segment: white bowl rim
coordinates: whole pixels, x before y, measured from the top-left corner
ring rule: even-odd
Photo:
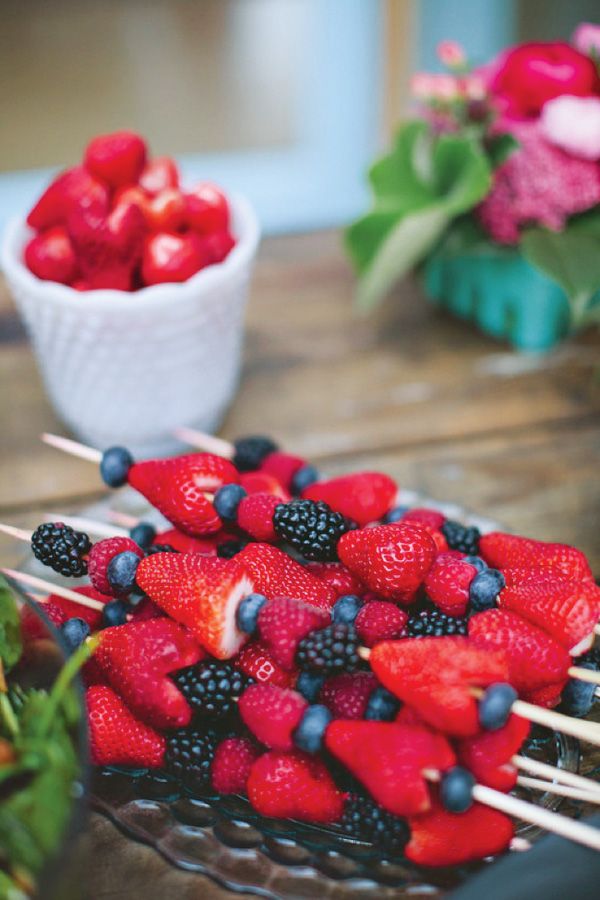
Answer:
[[[69,286],[40,279],[28,270],[22,259],[22,248],[34,233],[22,216],[12,218],[5,228],[0,245],[0,264],[10,285],[14,283],[41,302],[51,301],[58,305],[78,308],[83,314],[87,311],[136,309],[140,311],[167,302],[171,304],[216,292],[250,264],[256,252],[260,237],[260,226],[256,215],[249,201],[242,195],[235,193],[227,193],[232,217],[232,228],[237,243],[221,263],[211,265],[201,270],[184,282],[171,282],[145,287],[131,293],[114,289],[99,289],[81,292]]]

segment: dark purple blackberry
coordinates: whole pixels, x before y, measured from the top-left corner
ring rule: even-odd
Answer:
[[[358,652],[360,641],[356,630],[351,626],[343,624],[333,624],[324,628],[313,631],[300,641],[296,653],[296,662],[301,669],[326,675],[333,675],[345,672],[353,672],[360,666],[360,659]]]
[[[178,553],[179,551],[170,544],[153,544],[146,549],[146,556],[150,556],[159,553],[167,552],[172,553]]]
[[[238,439],[234,442],[235,452],[233,459],[233,463],[239,471],[244,472],[257,470],[260,467],[266,456],[278,449],[278,445],[270,438],[265,436],[249,436]]]
[[[368,796],[356,793],[351,793],[346,802],[343,816],[340,823],[340,827],[345,834],[351,837],[367,841],[391,856],[398,856],[402,854],[410,836],[410,830],[405,820],[390,813],[378,805]]]
[[[171,676],[196,714],[204,716],[221,717],[230,714],[237,706],[236,700],[253,680],[228,663],[215,660],[214,661],[202,662],[176,672]]]
[[[215,729],[209,728],[197,729],[193,728],[177,729],[166,736],[165,766],[167,770],[181,782],[192,790],[205,790],[211,786],[210,778],[211,766],[217,746],[222,737]]]
[[[409,636],[414,638],[427,637],[436,637],[468,634],[468,619],[464,617],[453,617],[434,607],[415,614],[409,617],[407,624],[407,632]]]
[[[275,507],[273,518],[273,527],[278,536],[289,543],[307,560],[320,561],[337,561],[337,544],[342,535],[354,527],[344,516],[334,511],[324,502],[305,499],[296,499],[286,503],[281,503]]]
[[[449,519],[440,527],[450,549],[457,550],[468,555],[479,555],[479,542],[481,534],[478,528],[474,526],[465,526],[458,522]]]
[[[39,525],[33,533],[31,540],[32,550],[36,558],[56,572],[66,577],[83,577],[87,572],[87,556],[92,546],[91,540],[87,534],[77,531],[62,523],[47,523]]]
[[[231,540],[225,541],[217,546],[217,556],[226,559],[231,559],[247,545],[248,541],[241,539],[237,540],[232,538]]]

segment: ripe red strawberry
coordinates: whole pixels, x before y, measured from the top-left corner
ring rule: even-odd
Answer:
[[[479,729],[477,701],[471,694],[472,687],[486,687],[493,683],[508,681],[508,668],[504,653],[480,649],[466,637],[433,637],[380,643],[372,651],[369,659],[372,670],[384,686],[407,704],[414,707],[428,724],[448,734],[463,737],[475,736]]]
[[[87,714],[92,762],[96,765],[120,765],[156,768],[163,764],[166,743],[164,737],[152,728],[135,718],[122,701],[109,687],[98,685],[89,688],[86,693]]]
[[[183,532],[198,537],[218,531],[222,524],[212,503],[204,496],[205,492],[213,493],[226,483],[238,483],[238,472],[229,461],[216,455],[205,453],[194,453],[173,458],[150,460],[136,463],[129,469],[128,480],[130,485],[137,490],[171,522]]]
[[[155,545],[167,545],[172,547],[177,551],[184,554],[191,553],[198,553],[211,556],[215,555],[218,544],[221,540],[226,539],[218,532],[201,538],[188,535],[176,528],[172,528],[157,533],[153,543]]]
[[[370,695],[378,684],[377,680],[371,672],[356,672],[354,673],[344,673],[327,679],[320,691],[319,702],[328,707],[335,719],[362,719],[366,710]]]
[[[84,166],[93,176],[115,188],[123,185],[137,182],[145,164],[147,150],[145,142],[139,135],[131,131],[124,130],[105,135],[100,135],[92,139],[87,146],[84,153]]]
[[[101,639],[94,657],[111,687],[125,700],[128,706],[137,716],[148,724],[160,729],[182,727],[190,723],[192,713],[191,708],[173,681],[168,677],[169,673],[194,664],[203,658],[204,654],[190,633],[169,618],[163,617],[140,622],[132,622],[119,626],[107,628],[101,633]]]
[[[294,746],[293,733],[299,724],[308,705],[307,701],[296,691],[267,684],[255,684],[247,687],[239,700],[238,707],[243,722],[260,742],[273,749],[284,750],[292,750]]]
[[[457,741],[456,751],[460,763],[472,773],[477,782],[504,792],[510,791],[516,785],[517,769],[510,761],[519,750],[529,734],[530,724],[527,720],[512,714],[504,726],[494,731],[484,731],[472,738]]]
[[[83,619],[89,626],[91,631],[97,630],[100,626],[102,618],[101,611],[84,606],[55,594],[50,594],[43,603],[38,603],[39,607],[47,617],[57,628],[69,619],[75,617]],[[47,637],[47,629],[37,616],[28,607],[23,606],[21,610],[21,625],[24,637],[31,640]],[[107,602],[107,597],[96,590],[91,586],[86,586],[71,588],[77,593],[103,603]]]
[[[415,592],[426,576],[437,553],[435,543],[425,529],[416,525],[390,524],[348,532],[343,535],[338,544],[338,553],[342,562],[353,572],[374,592],[385,598],[407,603],[411,602]]]
[[[255,493],[244,497],[238,505],[237,514],[237,524],[256,541],[273,542],[277,541],[278,537],[273,527],[273,515],[276,507],[281,504],[281,499],[273,494],[265,493]]]
[[[185,218],[187,226],[198,233],[205,234],[213,232],[226,232],[229,224],[229,208],[227,199],[221,190],[214,184],[207,182],[203,182],[185,194]]]
[[[402,517],[401,522],[411,522],[425,526],[433,530],[438,531],[447,519],[440,511],[422,507],[416,507],[407,511]]]
[[[328,613],[313,606],[293,599],[279,598],[266,603],[261,609],[258,616],[258,628],[261,640],[266,644],[273,658],[283,669],[292,670],[295,664],[295,655],[298,644],[309,632],[329,625],[330,617]]]
[[[77,277],[77,262],[74,249],[66,229],[62,226],[55,226],[46,231],[33,237],[26,246],[24,252],[24,259],[27,266],[32,273],[42,280],[48,280],[64,284],[71,284]]]
[[[294,598],[328,611],[335,602],[336,597],[332,588],[282,551],[268,543],[249,543],[236,557],[247,569],[255,585],[255,590],[271,599],[278,597]]]
[[[244,472],[240,473],[239,480],[240,485],[245,489],[248,494],[263,493],[267,493],[272,494],[284,502],[288,501],[292,497],[289,493],[274,476],[262,471],[256,471],[252,472]]]
[[[257,682],[270,684],[280,687],[291,687],[295,683],[296,677],[295,672],[287,672],[278,665],[264,644],[257,640],[252,640],[242,647],[233,661],[234,665]]]
[[[88,575],[95,589],[106,596],[113,596],[113,590],[107,579],[107,568],[110,562],[116,555],[127,551],[134,552],[140,559],[144,556],[144,552],[131,538],[125,537],[105,538],[95,543],[90,550],[87,561]]]
[[[247,784],[248,797],[254,809],[262,815],[283,818],[293,818],[297,820],[327,824],[338,821],[343,813],[345,796],[336,786],[325,765],[321,760],[298,751],[287,752],[268,751],[253,764]]]
[[[445,613],[452,616],[464,616],[469,600],[469,587],[477,573],[477,569],[473,566],[460,560],[448,559],[443,555],[436,559],[428,573],[424,583],[427,594],[434,604]]]
[[[168,188],[177,188],[179,185],[179,174],[177,165],[171,157],[163,156],[149,160],[146,164],[139,178],[139,185],[148,195],[153,196]]]
[[[572,655],[577,655],[590,647],[593,640],[594,632],[600,613],[600,604],[585,585],[575,581],[560,581],[551,576],[547,580],[523,584],[518,587],[506,587],[499,594],[498,603],[501,608],[513,611],[544,630],[567,648]]]
[[[500,532],[493,532],[480,537],[480,554],[489,565],[500,569],[515,568],[547,567],[556,570],[568,579],[579,580],[591,577],[591,570],[583,553],[575,548],[564,544],[545,542]]]
[[[455,756],[449,744],[443,736],[422,728],[405,726],[388,722],[338,720],[330,723],[326,731],[325,738],[327,749],[364,785],[375,800],[388,811],[399,816],[413,815],[427,811],[431,806],[429,785],[423,777],[422,770],[428,768],[441,772],[455,765]]]
[[[231,737],[224,740],[217,746],[211,767],[211,779],[214,790],[223,794],[245,794],[247,781],[253,764],[262,753],[249,739],[241,737]]]
[[[474,860],[497,854],[507,849],[514,834],[514,828],[511,820],[502,813],[476,802],[465,813],[455,814],[446,811],[437,800],[431,811],[423,815],[409,818],[411,838],[405,849],[406,857],[418,865],[434,867],[458,865]]]
[[[559,704],[561,700],[563,685],[548,685],[530,692],[526,696],[527,701],[533,704],[546,708],[551,709]]]
[[[366,589],[364,585],[354,574],[341,563],[337,562],[311,562],[306,565],[307,570],[330,586],[334,592],[336,601],[341,596],[351,594],[361,596],[365,593]]]
[[[74,209],[78,207],[93,210],[99,215],[107,215],[109,208],[109,192],[106,186],[93,177],[82,167],[78,166],[64,171],[53,180],[38,200],[27,217],[27,223],[36,230],[43,231],[58,225],[65,225]]]
[[[403,636],[408,617],[407,613],[390,601],[373,600],[362,607],[355,620],[355,626],[359,636],[364,645],[371,648],[381,641],[397,639]]]
[[[144,215],[136,204],[122,204],[107,215],[99,214],[96,210],[76,208],[69,217],[67,226],[70,237],[76,252],[79,267],[82,275],[92,289],[108,288],[127,291],[132,289],[134,272],[141,258],[145,226]]]
[[[198,236],[203,253],[208,260],[208,264],[216,264],[222,262],[228,255],[237,242],[229,231],[219,231],[208,234]]]
[[[195,234],[190,233],[182,234],[176,234],[164,231],[148,235],[144,243],[141,272],[143,281],[146,286],[164,283],[185,282],[210,262]]]
[[[553,684],[559,695],[568,678],[568,671],[571,661],[569,654],[565,648],[545,631],[519,615],[506,609],[492,609],[472,616],[469,621],[469,636],[473,643],[484,649],[501,650],[505,651],[508,665],[510,683],[524,699],[528,699],[531,692]]]
[[[149,200],[145,209],[147,225],[151,230],[159,232],[175,232],[183,226],[185,215],[185,204],[183,196],[177,187],[164,189]]]
[[[177,621],[185,625],[208,652],[220,660],[233,657],[248,637],[237,628],[236,619],[237,608],[242,599],[255,591],[255,586],[245,567],[239,563],[239,555],[230,561],[196,554],[157,553],[141,561],[136,574],[137,584],[153,601]]]
[[[303,490],[302,497],[317,501],[324,501],[333,509],[363,526],[382,518],[392,505],[398,490],[396,483],[388,476],[377,472],[359,472],[316,483]]]
[[[263,460],[260,467],[260,471],[275,477],[284,488],[289,491],[291,488],[293,478],[297,471],[306,464],[306,460],[300,457],[280,451],[273,451],[266,456]]]

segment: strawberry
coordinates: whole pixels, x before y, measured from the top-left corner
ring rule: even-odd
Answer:
[[[545,542],[500,532],[492,532],[480,538],[480,554],[490,566],[502,569],[509,568],[518,568],[547,567],[561,573],[562,577],[575,580],[590,578],[591,572],[589,565],[583,553],[575,548],[564,544]]]
[[[460,763],[470,771],[478,782],[495,789],[506,792],[512,790],[516,783],[518,769],[509,761],[519,750],[529,734],[530,722],[512,713],[505,725],[501,728],[494,731],[484,731],[474,737],[458,741],[456,745],[456,751]]]
[[[491,609],[472,616],[469,621],[469,637],[476,646],[486,649],[505,651],[509,672],[509,681],[522,698],[528,699],[531,692],[553,684],[559,695],[568,678],[568,671],[571,661],[569,654],[566,649],[547,632],[517,614],[506,609]]]
[[[242,647],[233,661],[234,665],[257,682],[270,684],[280,687],[290,687],[294,684],[296,677],[294,672],[290,673],[281,668],[275,661],[264,644],[256,640],[252,640]]]
[[[27,266],[32,273],[42,280],[48,280],[64,284],[71,284],[77,277],[77,262],[74,249],[66,229],[62,226],[55,226],[46,231],[33,237],[26,246],[24,252],[24,259]]]
[[[229,221],[229,208],[227,199],[221,190],[209,182],[203,182],[184,195],[185,205],[185,221],[188,227],[201,234],[216,232],[227,232]]]
[[[292,750],[294,746],[293,733],[299,724],[308,705],[305,699],[296,691],[267,684],[254,684],[246,688],[238,703],[239,712],[244,723],[259,741],[272,749],[285,750]]]
[[[447,519],[440,511],[427,508],[416,507],[409,510],[402,516],[401,521],[407,523],[414,523],[419,524],[433,530],[438,531]]]
[[[336,598],[333,589],[285,553],[270,544],[262,543],[250,543],[235,557],[245,566],[255,585],[255,590],[271,599],[278,597],[294,598],[328,611],[333,605]]]
[[[214,790],[222,794],[245,794],[247,781],[253,764],[261,754],[257,747],[249,739],[240,737],[231,737],[224,740],[218,745],[211,766],[211,779]]]
[[[225,484],[238,482],[238,473],[229,461],[216,455],[205,453],[195,453],[172,458],[152,460],[135,463],[130,469],[128,475],[129,484],[137,490],[171,522],[179,529],[187,534],[198,537],[218,531],[222,524],[212,504],[204,495],[206,491],[212,493]]]
[[[171,232],[176,231],[184,225],[185,205],[183,196],[177,188],[170,187],[162,190],[148,201],[145,211],[147,225],[151,230],[159,232]]]
[[[144,244],[141,270],[143,283],[147,286],[164,283],[182,282],[186,281],[211,262],[195,234],[174,234],[166,231],[162,231],[149,235],[146,239]]]
[[[88,688],[86,693],[87,715],[89,734],[91,760],[96,765],[120,765],[156,768],[163,764],[166,744],[164,737],[152,728],[137,719],[128,709],[120,698],[109,687],[98,685]]]
[[[172,620],[162,617],[140,622],[130,622],[124,625],[107,628],[102,632],[100,642],[94,657],[109,684],[125,701],[134,714],[148,724],[160,729],[183,727],[190,723],[192,712],[191,708],[168,674],[186,666],[191,666],[205,656],[189,632]]]
[[[211,556],[215,555],[218,541],[223,539],[219,532],[201,538],[188,535],[176,528],[171,528],[157,533],[153,541],[153,545],[167,545],[173,547],[173,549],[183,554],[192,553],[198,553]]]
[[[102,619],[102,612],[77,603],[55,594],[51,594],[41,603],[37,604],[49,620],[58,628],[67,620],[74,617],[82,619],[89,625],[91,631],[97,630],[100,626]],[[24,636],[31,640],[47,637],[48,632],[46,627],[34,613],[26,605],[21,608],[21,623]],[[108,597],[95,590],[92,586],[79,586],[71,589],[77,593],[89,598],[105,603]]]
[[[279,598],[266,603],[260,610],[258,617],[258,629],[261,639],[267,646],[273,658],[279,666],[288,671],[294,668],[296,650],[300,642],[309,632],[326,626],[331,621],[328,613],[313,606],[293,599]],[[237,554],[238,559],[243,554]]]
[[[405,856],[416,864],[435,867],[457,865],[499,853],[507,849],[513,836],[514,828],[511,820],[505,815],[487,806],[475,802],[465,813],[454,814],[445,810],[439,802],[435,801],[432,810],[424,815],[409,818],[411,838],[405,849]]]
[[[92,209],[76,208],[69,217],[67,228],[76,252],[81,273],[93,289],[108,288],[127,291],[132,289],[134,272],[141,258],[145,226],[144,215],[136,204],[122,204],[105,216]]]
[[[299,751],[286,752],[270,751],[261,756],[253,765],[247,783],[248,798],[256,811],[263,815],[325,824],[338,821],[343,813],[345,796],[336,786],[325,765],[321,760]]]
[[[405,603],[411,602],[415,592],[426,576],[437,553],[435,543],[425,529],[416,525],[390,524],[346,532],[338,542],[338,553],[341,561],[373,591],[385,598]]]
[[[530,692],[526,695],[527,702],[550,709],[560,704],[563,686],[554,684],[556,685],[548,685]]]
[[[551,576],[545,580],[523,584],[518,587],[506,587],[499,593],[498,604],[503,609],[513,611],[544,630],[567,648],[572,655],[577,655],[590,647],[593,640],[594,628],[598,621],[600,610],[600,605],[595,591],[576,581],[563,581]]]
[[[358,613],[354,625],[363,644],[368,647],[372,647],[379,642],[399,638],[403,636],[408,617],[407,613],[399,609],[393,602],[378,600],[373,600],[362,607]]]
[[[54,179],[38,200],[27,217],[27,222],[32,228],[41,231],[60,225],[66,225],[71,213],[78,207],[94,211],[99,215],[107,215],[109,208],[109,192],[106,186],[93,177],[82,167],[74,167],[63,172]]]
[[[265,456],[260,466],[260,471],[275,477],[282,486],[287,490],[291,490],[292,483],[294,476],[299,469],[306,465],[306,460],[300,457],[280,451],[274,450]]]
[[[342,476],[326,481],[317,482],[305,489],[302,493],[303,498],[325,502],[333,509],[362,526],[382,518],[392,505],[398,490],[396,483],[388,476],[377,472],[361,472]]]
[[[349,594],[361,596],[365,593],[365,587],[361,581],[341,563],[337,562],[311,562],[306,565],[306,569],[311,573],[327,584],[333,589],[336,601],[340,597]]]
[[[292,497],[289,493],[281,484],[276,477],[265,472],[255,471],[257,472],[241,472],[239,478],[239,482],[248,494],[261,493],[267,493],[272,494],[284,502],[288,501]]]
[[[139,178],[139,185],[148,195],[153,196],[168,188],[177,188],[179,185],[179,174],[177,165],[171,157],[164,156],[162,157],[157,157],[147,162]]]
[[[344,673],[327,679],[321,689],[319,696],[319,702],[325,705],[332,713],[335,719],[362,719],[366,710],[370,695],[379,683],[373,674],[369,672],[356,672],[354,673]]]
[[[405,726],[388,722],[338,720],[330,723],[326,730],[325,739],[327,749],[364,785],[375,800],[388,811],[399,816],[413,815],[427,811],[431,806],[429,787],[421,771],[427,767],[441,772],[455,765],[455,756],[450,746],[443,736],[422,728]]]
[[[107,578],[107,567],[111,560],[120,553],[128,551],[133,552],[141,559],[144,555],[143,551],[131,538],[118,536],[113,538],[107,538],[95,543],[89,553],[87,563],[89,577],[95,589],[104,595],[113,596],[113,590]]]
[[[100,135],[92,139],[87,146],[84,153],[84,166],[90,174],[113,188],[135,183],[143,170],[146,160],[147,148],[144,140],[136,133],[129,131],[120,131],[105,135]]]
[[[446,733],[460,737],[474,736],[479,730],[477,702],[471,692],[472,687],[485,687],[496,682],[508,681],[508,668],[504,653],[482,650],[466,637],[434,637],[380,643],[371,651],[370,664],[375,674],[385,687],[410,706],[414,707],[426,722]]]
[[[236,612],[241,600],[256,589],[245,567],[238,562],[240,554],[232,560],[223,560],[217,557],[207,557],[197,554],[157,553],[141,561],[137,571],[136,580],[140,588],[159,606],[177,621],[188,627],[199,642],[210,654],[219,659],[227,659],[233,657],[248,637],[236,627]]]
[[[202,250],[208,261],[208,264],[217,264],[221,262],[225,259],[236,244],[235,239],[229,231],[219,231],[208,234],[198,236]]]
[[[269,493],[256,493],[243,497],[237,508],[237,525],[257,541],[272,542],[278,541],[278,537],[273,527],[273,516],[275,509],[281,502],[281,498]]]
[[[452,616],[464,616],[469,602],[469,587],[473,579],[477,574],[477,569],[473,566],[460,560],[448,559],[443,554],[436,559],[428,573],[424,583],[427,594],[434,604],[445,613]]]

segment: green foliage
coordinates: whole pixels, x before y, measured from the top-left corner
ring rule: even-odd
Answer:
[[[0,576],[0,658],[5,671],[9,671],[18,661],[22,652],[22,646],[19,615],[11,589],[5,579]]]

